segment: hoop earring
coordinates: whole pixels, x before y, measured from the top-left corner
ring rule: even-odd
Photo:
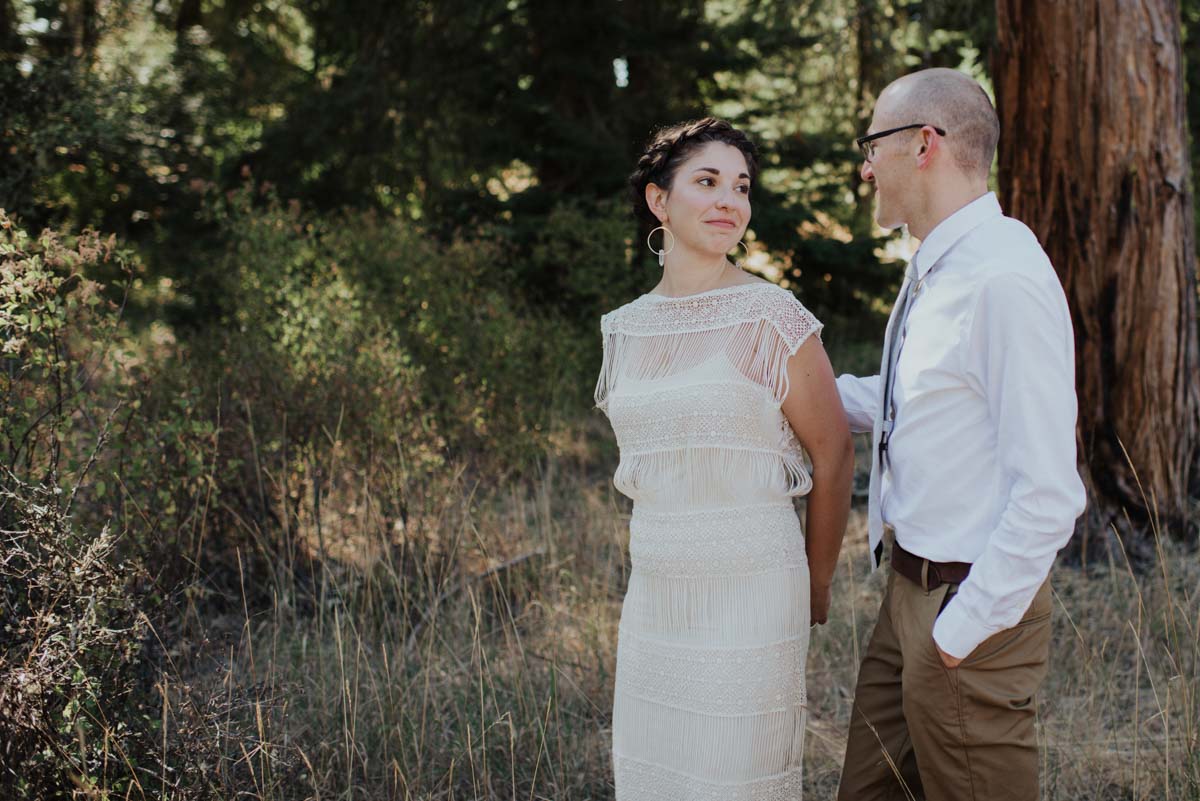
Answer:
[[[659,267],[664,266],[665,262],[665,255],[669,254],[673,250],[675,243],[675,237],[673,233],[664,226],[658,226],[650,231],[646,239],[647,245],[652,253],[656,253],[658,257]],[[655,250],[650,242],[651,235],[660,230],[664,231],[663,242],[665,246],[667,234],[671,237],[671,246],[665,250],[661,249]]]
[[[749,256],[749,252],[748,247],[745,242],[740,240],[738,244],[744,250],[747,260]],[[745,260],[735,260],[734,265],[740,269],[743,267]]]

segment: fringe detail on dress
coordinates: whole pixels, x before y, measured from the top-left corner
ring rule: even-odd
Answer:
[[[652,508],[665,504],[695,509],[769,502],[784,497],[803,496],[811,490],[812,482],[801,451],[735,449],[720,444],[662,450],[646,453],[628,453],[622,448],[621,460],[613,478],[615,487],[625,495]]]
[[[773,286],[753,285],[742,292],[706,297],[690,303],[683,299],[659,299],[667,302],[647,302],[649,295],[601,317],[603,363],[594,394],[596,405],[604,409],[621,376],[636,382],[654,381],[669,376],[678,376],[721,355],[749,380],[767,389],[776,402],[781,404],[789,389],[786,362],[811,334],[819,334],[822,325],[787,291]]]
[[[762,574],[700,578],[646,575],[635,568],[631,573],[625,606],[623,626],[643,636],[684,644],[739,648],[781,643],[807,633],[810,611],[807,563]]]

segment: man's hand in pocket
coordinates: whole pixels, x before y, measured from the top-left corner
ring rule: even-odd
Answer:
[[[943,651],[935,643],[935,647],[944,666],[949,669],[957,668],[963,660],[952,656]]]

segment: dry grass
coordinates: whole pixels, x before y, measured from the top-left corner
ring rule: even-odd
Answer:
[[[1060,565],[1053,574],[1055,609],[1050,671],[1039,697],[1039,741],[1042,747],[1042,782],[1044,799],[1200,799],[1200,706],[1197,695],[1200,684],[1200,566],[1194,553],[1179,545],[1164,543],[1160,553],[1165,569],[1136,575],[1126,563],[1094,566],[1087,572]],[[839,775],[858,656],[873,625],[883,588],[883,574],[866,574],[865,517],[857,511],[838,572],[838,600],[833,618],[814,640],[808,671],[811,711],[806,784],[815,798],[832,797]]]
[[[538,480],[481,496],[459,477],[401,532],[380,530],[361,514],[361,525],[324,526],[327,552],[372,556],[324,563],[319,608],[309,614],[280,587],[272,611],[246,617],[223,669],[208,676],[275,705],[248,704],[262,742],[239,766],[251,776],[245,789],[254,798],[391,799],[599,799],[612,797],[608,755],[616,629],[627,571],[627,508],[597,466],[575,459],[548,463]],[[1051,672],[1039,703],[1045,799],[1200,799],[1200,591],[1200,563],[1181,547],[1164,541],[1156,569],[1138,575],[1125,564],[1055,571],[1056,613]],[[810,723],[805,783],[810,798],[832,798],[839,771],[859,653],[871,631],[882,588],[882,574],[868,575],[863,515],[856,510],[839,570],[834,614],[815,636],[809,659]],[[337,508],[337,486],[323,506]],[[298,520],[298,530],[315,529],[311,521]]]

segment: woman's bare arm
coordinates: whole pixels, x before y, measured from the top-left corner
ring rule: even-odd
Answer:
[[[812,335],[788,360],[789,391],[781,409],[813,464],[813,487],[808,497],[805,529],[806,549],[810,571],[813,624],[826,622],[831,601],[831,584],[849,514],[854,465],[854,449],[846,415],[839,397],[832,368],[820,340]]]

